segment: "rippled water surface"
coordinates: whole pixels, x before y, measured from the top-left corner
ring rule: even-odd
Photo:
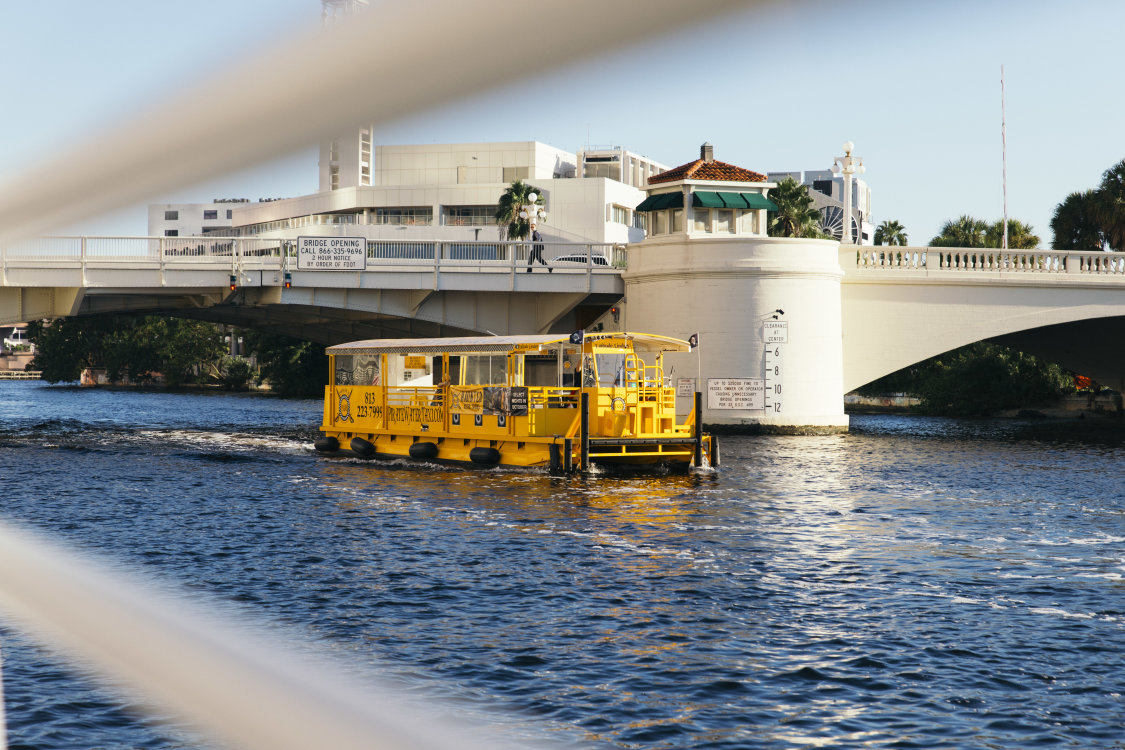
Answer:
[[[217,597],[238,613],[291,628],[295,639],[345,656],[358,668],[376,664],[418,694],[455,701],[461,713],[508,716],[500,730],[537,734],[560,746],[640,748],[926,748],[1125,747],[1125,432],[1106,429],[1081,434],[1045,423],[965,422],[907,417],[856,417],[848,436],[724,438],[722,472],[712,476],[562,479],[521,471],[452,471],[318,458],[309,448],[321,405],[257,397],[92,391],[8,381],[0,384],[0,452],[5,491],[1,516],[97,552],[185,590]],[[119,698],[8,627],[0,631],[11,748],[180,748],[200,746],[201,739],[133,711],[136,698]]]

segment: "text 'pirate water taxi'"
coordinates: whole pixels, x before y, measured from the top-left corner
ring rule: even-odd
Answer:
[[[569,336],[543,335],[420,339],[377,339],[329,347],[331,382],[326,389],[322,436],[316,442],[317,450],[328,454],[344,450],[363,458],[409,458],[426,461],[550,468],[553,472],[588,471],[593,464],[662,465],[679,469],[718,463],[716,438],[702,433],[700,399],[696,392],[694,411],[677,424],[674,389],[665,382],[663,353],[690,350],[687,341],[654,335],[622,332],[587,334],[577,332]]]

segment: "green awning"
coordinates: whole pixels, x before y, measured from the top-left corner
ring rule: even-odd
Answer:
[[[745,195],[741,193],[725,192],[719,192],[718,195],[723,201],[726,207],[743,210],[749,208],[748,202],[744,199]]]
[[[708,191],[694,191],[693,196],[693,206],[699,207],[728,208],[743,210],[750,209],[759,209],[776,210],[776,205],[759,193],[714,192]]]
[[[742,193],[741,195],[751,209],[764,209],[774,211],[778,208],[776,204],[760,193]]]
[[[635,211],[654,211],[672,208],[678,208],[683,206],[683,192],[673,192],[650,195],[636,207]]]
[[[723,208],[725,205],[719,193],[707,191],[695,191],[693,194],[693,206],[698,207],[708,207]]]

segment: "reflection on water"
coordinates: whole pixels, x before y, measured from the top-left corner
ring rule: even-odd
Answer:
[[[1125,539],[1122,442],[1109,426],[1094,436],[1049,431],[1043,423],[969,422],[902,417],[856,417],[849,436],[725,438],[723,471],[715,475],[555,478],[536,472],[497,469],[472,471],[318,458],[308,446],[321,406],[259,398],[89,392],[0,383],[0,446],[12,486],[3,513],[228,602],[248,615],[295,627],[302,641],[345,655],[356,670],[383,659],[406,694],[453,699],[457,712],[479,719],[500,708],[508,717],[498,731],[570,746],[687,748],[898,747],[963,748],[1048,745],[1115,748],[1122,724]],[[13,746],[190,748],[196,742],[122,713],[128,702],[95,689],[9,633],[5,644],[5,681]]]

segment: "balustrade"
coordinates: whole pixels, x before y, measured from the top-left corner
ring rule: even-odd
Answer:
[[[1004,251],[994,248],[977,249],[967,248],[915,248],[880,246],[860,247],[855,253],[855,267],[864,270],[899,269],[933,271],[973,271],[982,272],[1070,274],[1125,275],[1125,254],[1087,251],[1033,250],[1014,250]]]

